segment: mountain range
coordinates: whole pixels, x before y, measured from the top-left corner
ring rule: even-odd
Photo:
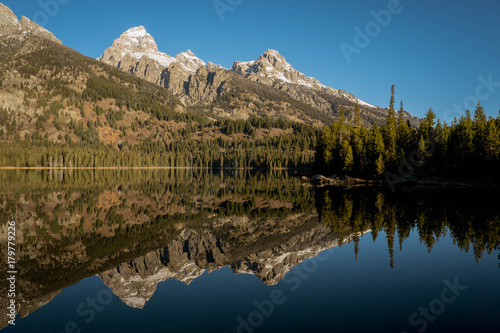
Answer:
[[[234,90],[239,78],[235,74],[249,81],[272,87],[278,91],[287,95],[298,101],[311,106],[323,113],[333,118],[341,105],[349,112],[357,102],[362,107],[365,122],[384,121],[387,110],[360,100],[350,93],[325,86],[313,77],[309,77],[292,67],[278,51],[270,49],[263,53],[257,60],[244,62],[236,60],[230,69],[201,60],[190,49],[173,57],[160,51],[154,39],[142,25],[125,31],[98,59],[99,60],[170,90],[187,106],[213,103],[218,98]],[[229,117],[244,118],[259,114],[258,109],[249,105],[240,105],[236,112],[231,113]],[[409,114],[405,114],[407,119],[414,123],[418,120]],[[246,89],[245,93],[252,94]]]
[[[360,100],[353,95],[340,89],[335,89],[325,86],[317,80],[294,69],[277,50],[267,50],[255,61],[235,61],[230,69],[204,61],[194,55],[192,51],[188,50],[173,57],[160,51],[154,39],[142,25],[126,31],[97,59],[103,62],[168,89],[176,95],[185,106],[202,105],[213,112],[214,105],[208,105],[229,92],[241,88],[235,74],[248,80],[272,87],[296,100],[311,106],[327,115],[324,120],[335,117],[340,106],[344,106],[347,113],[358,101],[364,113],[363,117],[367,122],[384,121],[387,110],[370,104]],[[27,35],[37,38],[44,38],[62,44],[52,33],[23,16],[19,22],[12,10],[0,3],[0,36],[7,37],[18,35]],[[219,115],[234,118],[247,118],[255,115],[262,116],[258,104],[253,106],[251,102],[239,106],[233,110],[215,110]],[[281,116],[296,120],[295,113],[282,112]],[[255,95],[254,89],[244,89],[247,95]],[[414,123],[417,119],[408,114],[407,118]],[[313,122],[317,119],[307,119]]]
[[[50,167],[55,166],[108,166],[112,163],[124,166],[135,166],[135,158],[140,155],[118,157],[112,161],[95,164],[95,153],[83,152],[89,156],[78,158],[70,156],[66,151],[55,156],[48,143],[74,150],[75,146],[111,147],[123,152],[136,151],[149,155],[152,151],[163,155],[139,161],[141,166],[196,166],[293,167],[310,165],[313,158],[317,131],[337,118],[342,107],[348,121],[353,120],[355,107],[359,103],[361,120],[365,124],[384,124],[389,109],[374,106],[345,91],[329,87],[293,68],[277,50],[268,50],[255,60],[246,62],[236,61],[230,69],[202,60],[189,50],[174,56],[161,52],[153,37],[141,26],[126,30],[97,60],[87,57],[65,46],[50,32],[24,17],[19,20],[9,8],[0,3],[0,144],[13,151],[5,152],[0,162],[0,166]],[[13,148],[12,144],[25,141],[42,147],[40,156],[33,156],[33,151],[22,152],[20,147]],[[415,126],[420,122],[417,118],[404,111],[404,118]]]
[[[172,57],[165,53],[160,52],[154,39],[143,26],[128,29],[97,59],[152,82],[170,89],[180,97],[190,97],[183,100],[189,103],[197,103],[205,101],[192,93],[192,83],[195,79],[189,76],[195,75],[200,68],[207,69],[211,73],[228,70],[209,61],[208,65],[189,50]],[[250,81],[262,83],[290,93],[294,91],[296,96],[300,99],[304,99],[299,96],[298,87],[308,88],[314,91],[323,92],[337,97],[344,98],[354,103],[358,102],[363,106],[374,108],[376,107],[360,100],[351,94],[325,86],[317,80],[294,69],[277,50],[268,50],[256,60],[247,62],[235,61],[230,70],[235,73],[239,74]],[[184,84],[180,85],[176,82],[183,76]],[[222,88],[224,81],[216,88]],[[172,75],[173,72],[179,76]],[[321,106],[320,102],[315,104]]]

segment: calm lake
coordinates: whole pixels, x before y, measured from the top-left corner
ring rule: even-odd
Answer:
[[[8,281],[7,252],[8,221],[16,220],[16,306],[19,313],[13,326],[8,323],[9,283],[1,283],[1,332],[93,332],[245,332],[497,332],[500,322],[500,210],[498,190],[476,190],[392,192],[377,188],[315,188],[303,184],[289,172],[263,173],[244,171],[173,170],[42,171],[0,171],[0,200],[1,242],[3,256],[0,279]]]

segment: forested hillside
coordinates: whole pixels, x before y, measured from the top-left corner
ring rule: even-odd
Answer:
[[[257,83],[250,83],[262,100],[259,116],[246,119],[229,119],[195,108],[187,108],[167,90],[90,58],[83,56],[75,51],[46,39],[20,35],[2,37],[0,43],[0,167],[102,167],[125,166],[194,167],[253,167],[257,168],[308,167],[313,161],[318,125],[306,120],[317,111],[305,105],[273,92],[273,88],[265,89]],[[231,109],[242,100],[242,89],[237,89],[215,102],[212,109]],[[279,103],[288,104],[288,108],[305,115],[292,121],[273,112],[266,116],[268,109],[276,110]]]
[[[487,117],[483,107],[478,103],[473,116],[470,111],[449,125],[441,123],[430,108],[418,128],[414,128],[402,119],[400,111],[397,118],[394,106],[394,86],[393,86],[389,112],[386,124],[381,127],[375,125],[370,128],[359,124],[359,109],[356,109],[356,116],[352,122],[341,116],[339,120],[324,128],[319,138],[316,153],[315,170],[327,175],[337,174],[371,178],[394,178],[419,173],[461,180],[478,180],[485,181],[499,179],[497,174],[500,166],[500,118]]]

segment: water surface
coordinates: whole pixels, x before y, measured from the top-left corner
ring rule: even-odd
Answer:
[[[314,188],[303,185],[288,173],[223,172],[168,170],[152,171],[0,171],[0,215],[2,220],[15,219],[18,226],[18,284],[17,303],[20,308],[15,328],[2,321],[5,332],[352,332],[490,332],[498,327],[500,283],[499,255],[500,217],[496,192],[463,190],[426,193],[398,193],[369,189]],[[1,286],[2,303],[6,302],[6,285]],[[2,225],[2,247],[6,238],[6,225]]]

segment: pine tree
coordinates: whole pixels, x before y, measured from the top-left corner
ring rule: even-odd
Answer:
[[[394,111],[395,109],[394,110],[395,104],[395,85],[392,85],[391,88],[391,96],[389,109]]]
[[[418,152],[419,152],[422,159],[420,162],[420,165],[423,165],[428,156],[427,153],[427,145],[426,141],[423,136],[424,135],[420,135],[420,138],[418,144]]]
[[[372,128],[370,133],[369,144],[370,158],[373,162],[373,172],[376,177],[380,176],[385,170],[384,153],[385,147],[383,137],[376,123],[375,123]]]
[[[486,132],[487,124],[487,118],[483,108],[478,101],[475,111],[473,122],[474,137],[473,142],[474,148],[475,146],[476,153],[484,158],[488,154],[486,146],[487,146],[487,130]]]
[[[435,114],[432,109],[433,108],[430,108],[423,119],[422,120],[420,124],[419,131],[419,135],[423,136],[424,140],[434,140],[435,138],[434,134],[436,119],[437,118]]]
[[[352,134],[351,143],[352,141],[353,161],[354,165],[356,165],[357,172],[362,172],[364,167],[364,162],[362,161],[363,149],[363,141],[362,134],[365,128],[361,124],[359,103],[356,103],[354,121],[354,127],[351,132]]]
[[[404,110],[403,101],[401,101],[400,105],[400,109],[398,113],[398,121],[397,126],[399,127],[404,125],[405,124],[404,115]]]
[[[482,149],[482,153],[485,158],[489,160],[498,160],[500,157],[500,130],[497,125],[496,120],[490,117],[485,127],[484,132],[484,138],[482,144],[483,144]]]
[[[371,153],[378,157],[378,155],[383,154],[384,152],[385,146],[384,142],[383,137],[377,124],[375,123],[372,127],[371,132],[370,130],[369,146],[368,148]]]
[[[384,161],[383,156],[381,153],[375,162],[375,176],[377,176],[377,177],[383,174],[385,170],[385,165]]]
[[[401,106],[399,111],[397,128],[397,132],[396,149],[399,156],[405,155],[405,152],[410,149],[411,142],[413,141],[413,130],[404,119],[404,113],[403,102],[401,102]]]
[[[347,174],[349,174],[352,172],[354,163],[353,152],[352,148],[348,141],[344,141],[342,149],[344,154],[343,155],[343,166],[342,171]]]
[[[448,144],[450,152],[451,157],[456,161],[471,158],[474,152],[474,130],[470,112],[469,110],[466,110],[466,114],[460,118],[457,124],[453,128],[450,134],[449,144]]]
[[[395,88],[394,84],[391,88],[391,97],[389,109],[387,117],[387,122],[386,126],[384,130],[384,136],[386,148],[386,155],[388,163],[392,164],[396,159],[397,155],[396,148],[396,140],[397,140],[395,111],[394,106],[394,100]]]
[[[340,147],[344,138],[345,132],[345,116],[343,106],[340,107],[338,126],[338,140],[337,145]]]
[[[354,121],[354,125],[356,132],[359,131],[361,124],[361,119],[360,112],[359,101],[357,101],[356,104],[355,108]]]
[[[330,166],[333,159],[333,154],[334,142],[332,130],[328,125],[323,130],[319,137],[316,152],[318,166],[321,168],[326,168]]]

